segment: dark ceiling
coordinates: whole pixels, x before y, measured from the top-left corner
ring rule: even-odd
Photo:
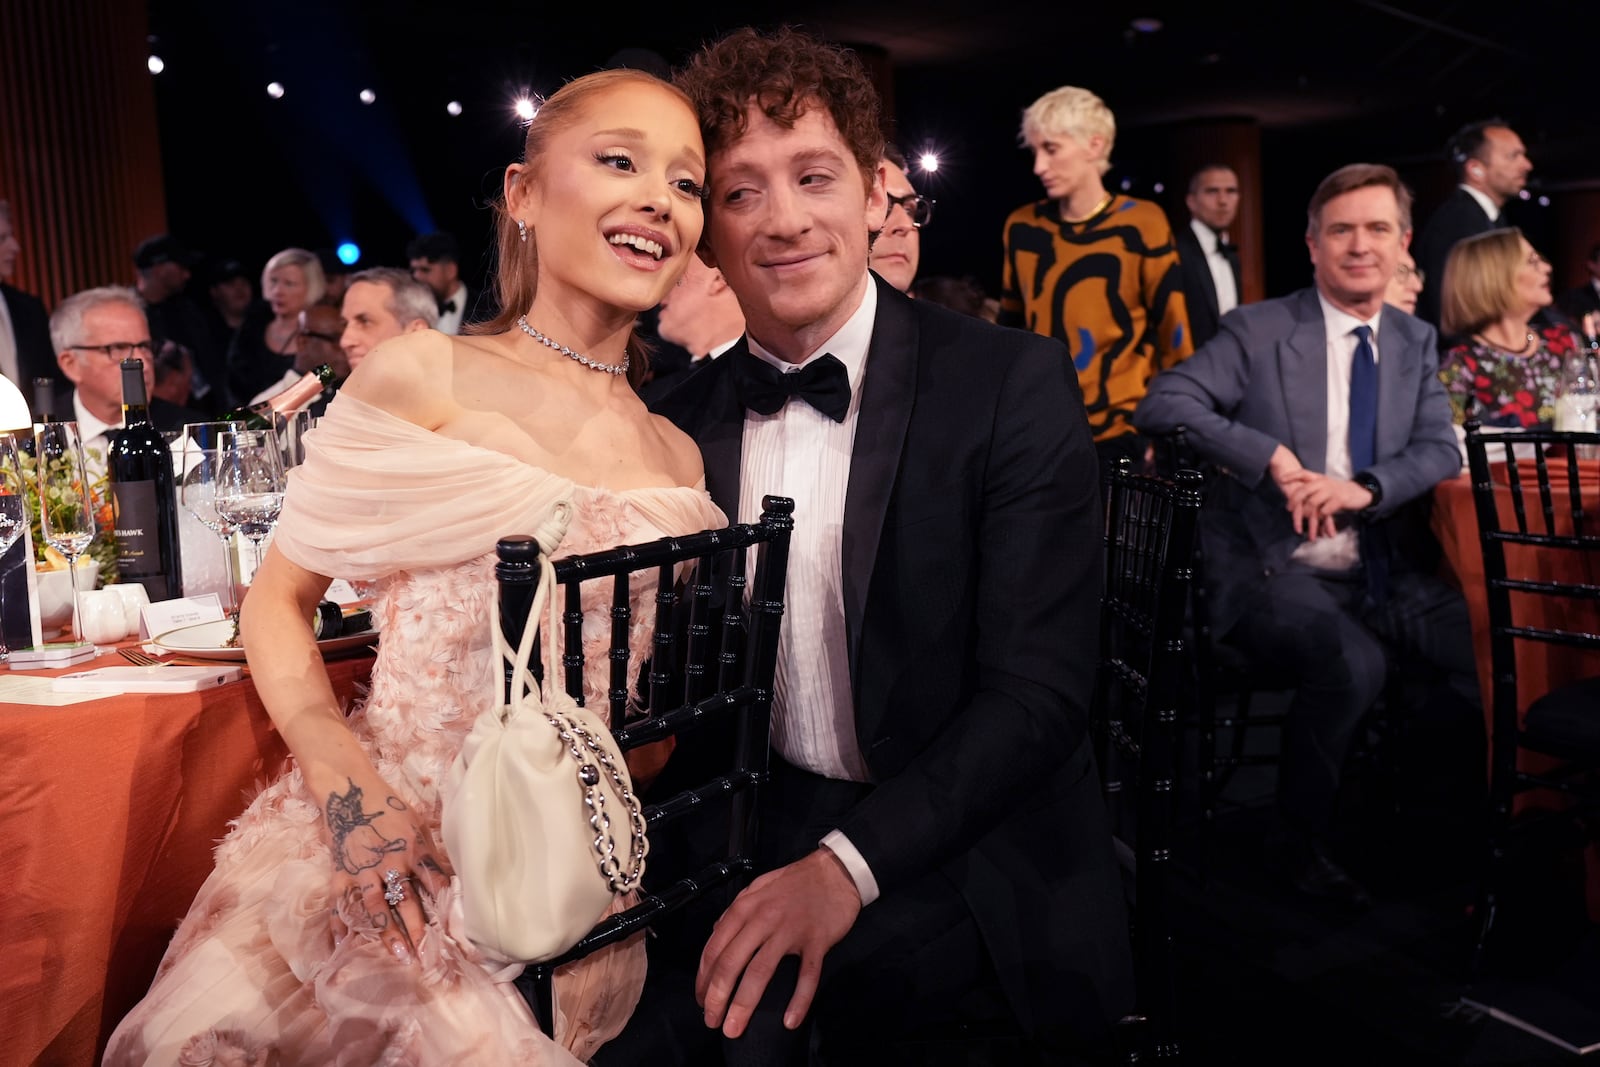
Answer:
[[[487,228],[482,203],[519,147],[507,100],[522,87],[547,92],[583,72],[652,54],[675,66],[708,38],[740,25],[788,22],[876,53],[890,70],[895,138],[906,148],[939,147],[950,165],[929,180],[942,204],[925,252],[943,272],[990,274],[998,265],[998,226],[1008,210],[1039,192],[1014,139],[1019,110],[1047,89],[1073,83],[1098,91],[1119,117],[1114,177],[1146,195],[1183,177],[1165,173],[1164,142],[1174,124],[1217,118],[1252,119],[1262,130],[1263,198],[1288,220],[1284,257],[1300,268],[1293,221],[1317,176],[1354,158],[1391,162],[1425,187],[1442,179],[1441,144],[1458,125],[1493,113],[1507,117],[1530,145],[1538,193],[1600,185],[1600,114],[1583,54],[1600,26],[1595,0],[1532,0],[1492,6],[1437,0],[1341,0],[1273,6],[1107,0],[1091,5],[1048,5],[1038,0],[929,0],[920,4],[794,0],[781,8],[710,0],[680,5],[515,4],[281,0],[270,5],[183,0],[150,0],[152,48],[168,62],[157,83],[172,228],[194,243],[258,260],[285,243],[322,244],[356,235],[380,261],[395,259],[408,232],[428,224],[453,228],[471,249]],[[268,100],[263,87],[275,78],[287,87],[282,100]],[[378,103],[364,109],[355,99],[358,88],[373,88]],[[461,118],[445,115],[448,100],[461,101]]]

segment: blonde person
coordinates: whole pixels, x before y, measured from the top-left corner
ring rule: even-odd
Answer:
[[[316,254],[302,248],[287,248],[269,258],[261,274],[262,301],[251,308],[232,341],[227,356],[229,388],[234,402],[246,401],[279,381],[294,365],[300,331],[299,314],[321,300],[326,290],[326,279]]]
[[[441,780],[477,715],[489,708],[499,678],[488,629],[495,617],[494,546],[503,535],[534,532],[555,552],[563,503],[572,516],[558,550],[564,554],[703,529],[724,521],[703,491],[700,455],[688,439],[645,409],[628,380],[639,368],[632,323],[674,284],[700,241],[705,158],[694,112],[679,91],[643,72],[617,70],[581,77],[550,97],[528,128],[524,161],[507,167],[498,229],[501,315],[463,337],[422,330],[393,339],[359,367],[306,440],[307,459],[294,473],[275,541],[243,607],[241,630],[258,693],[294,756],[288,771],[252,802],[217,851],[217,866],[176,935],[149,994],[113,1034],[105,1063],[458,1064],[572,1064],[585,1060],[629,1018],[643,978],[643,947],[637,940],[604,951],[557,975],[555,1042],[544,1037],[510,980],[516,970],[492,966],[459,933],[458,887],[438,838]],[[332,574],[375,582],[381,642],[369,697],[348,716],[337,705],[306,621]],[[593,656],[588,701],[602,700],[609,663]],[[609,592],[589,607],[599,641],[609,630]],[[637,611],[655,587],[635,589]]]

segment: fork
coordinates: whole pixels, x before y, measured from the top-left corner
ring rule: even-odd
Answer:
[[[134,664],[144,666],[160,666],[165,665],[166,661],[145,652],[138,648],[129,646],[118,650],[120,655]]]

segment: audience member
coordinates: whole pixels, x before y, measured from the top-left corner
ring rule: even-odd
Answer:
[[[447,334],[459,334],[468,306],[469,291],[459,274],[460,255],[457,242],[453,235],[441,231],[416,237],[408,246],[406,254],[413,278],[429,287],[435,295],[439,317],[436,329]]]
[[[1240,199],[1238,178],[1232,168],[1212,164],[1197,170],[1190,180],[1185,203],[1190,214],[1189,225],[1177,228],[1175,238],[1182,267],[1185,302],[1193,345],[1200,346],[1215,336],[1219,319],[1239,304],[1242,284],[1238,251],[1227,231],[1236,217]]]
[[[338,308],[324,302],[305,309],[299,315],[300,328],[297,337],[296,353],[293,365],[282,378],[251,398],[249,404],[254,405],[273,397],[326,363],[333,372],[335,384],[324,391],[324,395],[312,405],[314,413],[319,415],[337,387],[350,373],[350,364],[340,345],[345,323]]]
[[[342,302],[343,332],[340,342],[349,368],[353,371],[378,344],[405,333],[436,328],[439,316],[432,290],[403,270],[379,267],[366,269],[352,276]]]
[[[1415,316],[1418,297],[1424,286],[1425,277],[1408,250],[1402,249],[1399,255],[1398,263],[1385,293],[1385,302]]]
[[[1182,276],[1172,230],[1162,209],[1152,202],[1106,192],[1103,182],[1115,136],[1115,120],[1109,108],[1093,92],[1070,86],[1050,91],[1024,110],[1020,138],[1031,153],[1047,199],[1017,208],[1005,222],[1000,322],[1058,338],[1067,344],[1083,390],[1090,425],[1103,463],[1125,455],[1142,461],[1149,445],[1136,433],[1131,415],[1153,374],[1187,357],[1193,350],[1182,288]]]
[[[202,257],[169,235],[161,234],[142,240],[133,253],[136,280],[135,287],[144,303],[153,342],[159,352],[167,341],[174,341],[188,351],[192,367],[190,393],[194,407],[216,415],[226,411],[226,387],[218,388],[227,378],[226,349],[215,346],[213,333],[200,307],[189,298],[185,291],[193,270]]]
[[[1418,315],[1430,324],[1439,325],[1444,266],[1452,248],[1460,240],[1505,224],[1501,213],[1506,203],[1523,190],[1533,166],[1520,137],[1502,119],[1490,118],[1461,127],[1445,146],[1454,168],[1459,186],[1436,210],[1420,230],[1415,250],[1417,262],[1432,285],[1425,285],[1419,301]]]
[[[798,499],[773,712],[771,782],[763,787],[757,880],[677,957],[668,934],[654,942],[644,1001],[604,1063],[712,1063],[716,1026],[734,1063],[805,1063],[812,1018],[824,1057],[861,1039],[961,1025],[975,1016],[1028,1032],[1043,1055],[1097,1044],[1127,1004],[1128,944],[1120,888],[1086,727],[1093,671],[1099,573],[1097,551],[1061,552],[1060,545],[1093,546],[1101,535],[1097,467],[1079,390],[1062,345],[909,299],[867,269],[870,232],[886,215],[878,95],[853,54],[795,31],[743,29],[707,46],[678,77],[701,113],[711,192],[703,251],[737,295],[748,325],[744,342],[686,379],[658,407],[702,444],[708,489],[728,514],[747,522],[774,488]],[[709,742],[683,738],[659,785]]]
[[[1189,360],[1155,377],[1134,418],[1145,433],[1170,434],[1182,425],[1192,446],[1220,472],[1201,518],[1214,631],[1245,651],[1255,663],[1300,678],[1282,733],[1277,804],[1291,832],[1281,859],[1293,885],[1305,893],[1359,908],[1369,895],[1332,857],[1329,842],[1342,768],[1363,719],[1384,688],[1390,662],[1428,665],[1441,671],[1474,718],[1481,715],[1467,612],[1460,593],[1436,577],[1428,546],[1405,536],[1424,532],[1410,524],[1409,503],[1428,500],[1434,485],[1458,473],[1461,463],[1437,366],[1435,330],[1382,302],[1410,228],[1410,192],[1388,166],[1350,164],[1325,177],[1310,200],[1307,237],[1315,285],[1291,295],[1238,308],[1222,320],[1220,333]]]
[[[256,296],[250,274],[238,259],[222,258],[205,267],[208,300],[204,308],[215,346],[226,354],[232,346],[234,336],[241,327]]]
[[[322,300],[336,308],[339,307],[353,272],[353,267],[342,260],[335,249],[327,248],[318,248],[316,254],[325,277],[325,290]]]
[[[662,343],[651,355],[650,375],[641,386],[640,394],[648,403],[662,396],[682,380],[682,373],[721,355],[736,344],[746,327],[738,300],[720,271],[695,257],[683,276],[661,301],[656,313],[656,334]]]
[[[142,360],[151,421],[160,430],[178,430],[190,422],[205,421],[206,414],[155,397],[154,349],[142,301],[133,289],[118,285],[86,290],[63,300],[50,317],[49,330],[60,368],[74,386],[70,409],[79,426],[84,449],[96,453],[91,463],[97,473],[103,472],[109,433],[122,426],[122,403],[121,362],[129,357]]]
[[[1587,262],[1588,279],[1582,284],[1563,293],[1557,303],[1564,315],[1574,323],[1582,323],[1586,316],[1600,311],[1600,242],[1591,246]]]
[[[157,342],[158,349],[154,362],[154,384],[149,395],[179,407],[188,406],[190,401],[194,368],[192,355],[186,347],[174,341]]]
[[[920,232],[930,221],[935,201],[917,193],[908,176],[905,157],[894,144],[886,144],[883,159],[885,176],[884,183],[889,205],[887,217],[871,243],[869,266],[902,293],[909,291],[917,272],[920,260]]]
[[[62,376],[56,363],[50,337],[47,312],[39,298],[9,285],[22,247],[16,237],[10,206],[5,200],[0,200],[0,372],[18,386],[32,402],[32,379],[45,377],[59,383]]]
[[[1464,239],[1455,246],[1446,263],[1442,288],[1442,326],[1447,335],[1461,339],[1445,352],[1440,372],[1458,426],[1473,417],[1489,427],[1553,428],[1566,365],[1580,339],[1564,325],[1535,325],[1536,314],[1551,304],[1551,265],[1535,250],[1518,228],[1498,229]],[[1593,330],[1597,316],[1591,313],[1584,327]]]
[[[959,278],[948,276],[931,276],[920,279],[913,283],[908,293],[915,298],[929,301],[994,323],[998,312],[998,302],[988,296],[973,276],[967,275]]]
[[[245,399],[256,395],[280,379],[293,365],[297,354],[301,311],[322,300],[326,284],[316,254],[301,248],[287,248],[271,257],[263,269],[261,282],[264,301],[252,308],[236,334],[228,357],[230,390],[236,399]]]

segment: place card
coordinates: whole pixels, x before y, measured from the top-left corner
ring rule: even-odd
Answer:
[[[359,602],[364,599],[348,580],[335,578],[322,598],[343,605],[347,605]]]
[[[141,608],[140,639],[146,639],[166,633],[177,628],[222,620],[225,616],[220,599],[214,592],[197,596],[179,598],[147,604]]]

